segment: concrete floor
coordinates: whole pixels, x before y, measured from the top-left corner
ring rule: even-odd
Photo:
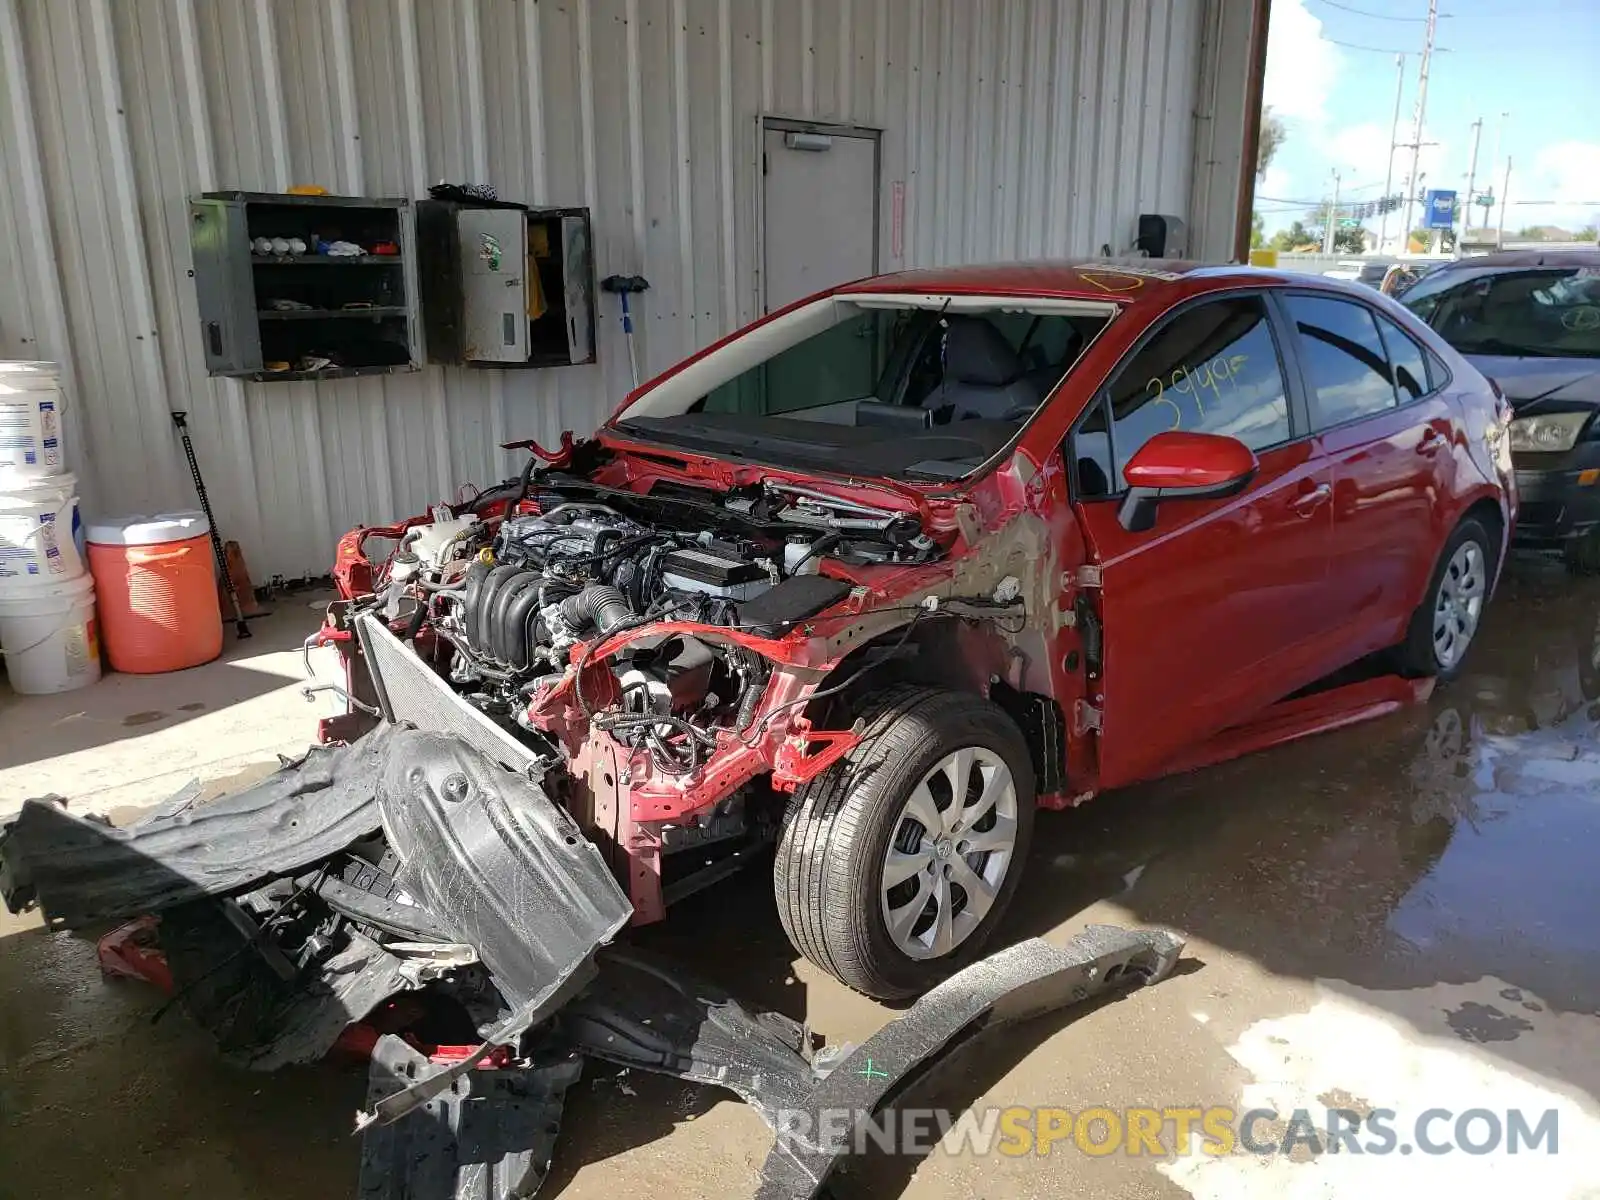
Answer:
[[[319,716],[338,711],[337,701],[325,694],[309,703],[298,690],[305,682],[300,649],[305,638],[317,628],[331,592],[302,591],[277,598],[267,614],[250,622],[251,638],[237,641],[229,625],[221,659],[197,668],[160,675],[108,674],[90,688],[48,696],[23,697],[12,692],[0,673],[0,818],[13,811],[27,798],[52,793],[68,797],[74,810],[122,817],[161,801],[195,778],[222,788],[239,772],[258,773],[276,763],[276,755],[302,752]],[[314,651],[313,662],[335,680],[337,656],[332,649]]]
[[[1177,1106],[1395,1108],[1402,1138],[1426,1108],[1558,1111],[1559,1154],[1097,1158],[1059,1147],[1050,1157],[871,1157],[837,1180],[838,1197],[1364,1197],[1465,1196],[1600,1197],[1600,874],[1592,865],[1600,834],[1600,584],[1570,581],[1536,561],[1520,561],[1491,611],[1465,675],[1421,708],[1266,754],[1102,798],[1072,813],[1041,816],[1024,886],[1001,934],[1059,939],[1092,921],[1173,926],[1190,934],[1186,960],[1171,980],[1076,1018],[1061,1013],[993,1036],[958,1055],[908,1102],[934,1105]],[[343,1196],[353,1194],[358,1154],[349,1126],[363,1089],[360,1073],[318,1066],[264,1077],[226,1069],[181,1018],[150,1022],[160,1000],[143,986],[102,981],[89,944],[0,917],[0,1200],[40,1197]],[[302,744],[314,714],[288,683],[306,614],[287,606],[241,658],[162,682],[114,678],[75,699],[0,702],[0,800],[51,788],[117,810],[201,776],[265,769],[275,751]],[[656,1077],[596,1070],[571,1096],[547,1196],[749,1196],[771,1138],[755,1113],[724,1093]],[[830,1041],[863,1039],[894,1014],[798,962],[780,933],[766,880],[753,872],[689,901],[641,937],[756,1003],[803,1017]]]

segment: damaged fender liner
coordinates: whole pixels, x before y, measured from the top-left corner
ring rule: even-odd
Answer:
[[[402,861],[398,880],[461,941],[474,947],[513,1011],[471,1055],[379,1100],[361,1124],[393,1122],[448,1091],[497,1045],[511,1041],[549,1016],[593,978],[592,954],[627,923],[633,911],[597,849],[534,782],[504,771],[458,738],[417,732],[410,754],[394,756],[385,766],[379,785],[385,832]]]
[[[101,921],[125,920],[206,896],[237,893],[326,858],[379,829],[380,819],[373,783],[384,760],[402,742],[406,732],[387,725],[348,746],[313,746],[302,758],[241,791],[199,805],[197,788],[186,788],[156,812],[125,828],[71,814],[56,799],[26,800],[14,822],[0,828],[0,891],[14,914],[37,902],[51,921],[73,928]]]
[[[545,1018],[593,976],[592,954],[627,922],[632,910],[597,849],[530,778],[503,769],[456,737],[386,724],[346,747],[320,747],[260,783],[210,804],[192,805],[192,792],[125,830],[71,815],[55,801],[28,801],[17,821],[0,832],[0,888],[13,912],[37,903],[53,921],[72,928],[150,913],[169,915],[175,983],[189,1010],[231,1057],[261,1069],[317,1057],[386,994],[418,983],[403,949],[421,927],[474,949],[509,1008],[490,1041],[506,1043]],[[381,944],[346,928],[343,947],[301,969],[245,915],[233,899],[326,862],[382,828],[400,863],[395,874],[410,904],[364,904],[364,922],[395,941]],[[419,1103],[446,1087],[488,1051],[418,1084]],[[384,1116],[401,1116],[413,1098],[403,1093],[385,1098]]]

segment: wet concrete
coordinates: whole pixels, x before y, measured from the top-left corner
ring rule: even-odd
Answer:
[[[1332,1096],[1348,1107],[1559,1105],[1568,1152],[1556,1160],[1394,1159],[1370,1176],[1341,1175],[1351,1161],[1169,1161],[1113,1156],[871,1158],[839,1181],[839,1196],[1131,1196],[1406,1195],[1449,1176],[1453,1195],[1475,1194],[1477,1178],[1539,1196],[1583,1195],[1596,1178],[1581,1142],[1600,1128],[1600,871],[1600,582],[1574,581],[1539,560],[1520,560],[1493,605],[1465,675],[1414,710],[1238,762],[1104,797],[1072,813],[1041,816],[1025,883],[1003,935],[1062,938],[1091,920],[1164,924],[1190,933],[1189,957],[1175,979],[1076,1018],[1061,1013],[1000,1034],[963,1053],[912,1099],[938,1105],[1290,1105]],[[259,1077],[224,1068],[180,1018],[149,1022],[160,1000],[138,985],[102,982],[85,942],[0,924],[0,1200],[45,1196],[351,1196],[358,1155],[347,1129],[362,1092],[359,1074],[324,1067]],[[719,1092],[640,1075],[593,1071],[572,1095],[548,1195],[740,1196],[751,1192],[771,1138],[753,1112]],[[767,881],[757,871],[690,900],[642,937],[758,1003],[804,1018],[830,1041],[863,1039],[893,1014],[798,963],[778,927]]]

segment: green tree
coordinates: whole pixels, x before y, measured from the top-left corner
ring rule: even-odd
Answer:
[[[1358,226],[1342,226],[1335,231],[1333,245],[1336,252],[1352,254],[1359,254],[1365,252],[1365,230]]]
[[[1288,229],[1281,230],[1270,239],[1269,245],[1274,249],[1281,251],[1292,251],[1300,249],[1314,249],[1320,244],[1315,234],[1307,228],[1302,220],[1296,219]]]
[[[1286,138],[1286,128],[1282,119],[1273,113],[1270,106],[1265,106],[1262,113],[1258,143],[1257,177],[1263,178]]]
[[[1264,231],[1264,217],[1258,212],[1252,212],[1250,245],[1252,249],[1260,249],[1266,247],[1267,241]]]
[[[1590,242],[1595,242],[1600,239],[1600,232],[1595,225],[1589,225],[1578,230],[1574,236],[1574,240]]]

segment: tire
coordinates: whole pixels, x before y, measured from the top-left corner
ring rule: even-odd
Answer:
[[[851,988],[882,1000],[917,995],[979,955],[1016,892],[1031,838],[1036,790],[1030,755],[1018,727],[1000,708],[974,695],[900,684],[877,694],[860,715],[865,727],[861,742],[840,762],[797,791],[786,812],[778,845],[774,878],[777,907],[785,931],[797,951]],[[966,830],[950,812],[954,792],[949,779],[965,771],[971,787]],[[978,886],[990,885],[988,909],[974,919],[961,876]],[[883,888],[892,844],[906,879]],[[995,842],[994,848],[961,853],[962,834]],[[912,802],[926,815],[947,825],[935,833],[909,813]],[[1003,824],[1007,803],[1001,767],[1010,775],[1013,826]],[[1009,851],[997,858],[1009,832]],[[916,905],[923,919],[910,920]]]
[[[1570,574],[1580,576],[1593,576],[1600,575],[1600,529],[1582,536],[1569,539],[1563,547],[1563,560]]]
[[[1434,676],[1442,682],[1457,677],[1481,623],[1483,610],[1487,603],[1495,562],[1495,548],[1481,521],[1469,516],[1457,526],[1442,550],[1421,605],[1415,611],[1403,642],[1397,647],[1400,673],[1415,678]],[[1472,570],[1476,575],[1475,595],[1462,601],[1469,589],[1462,571],[1463,555],[1471,558],[1469,546],[1477,548]],[[1441,645],[1436,636],[1436,617],[1453,622],[1456,641]],[[1448,613],[1442,611],[1442,593],[1456,597],[1457,606]]]

